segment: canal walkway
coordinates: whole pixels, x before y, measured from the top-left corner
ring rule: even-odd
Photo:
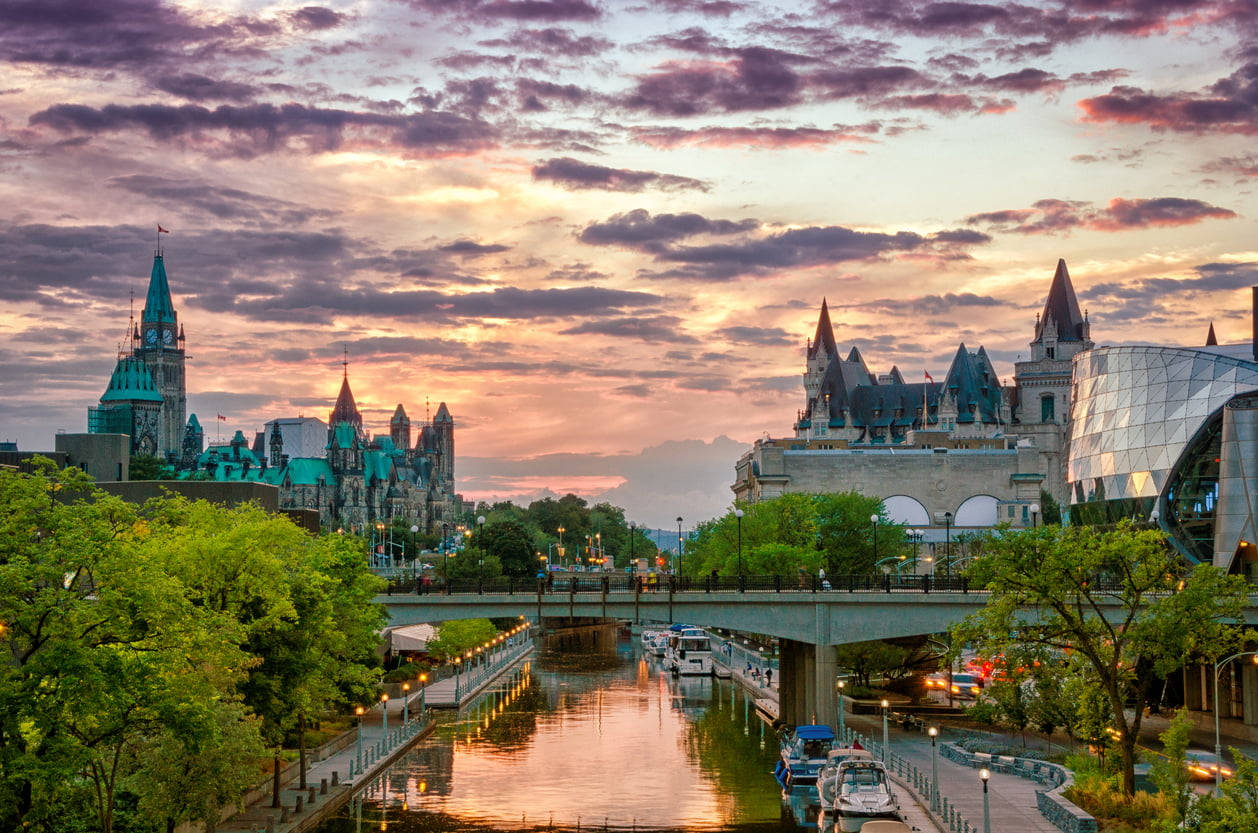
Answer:
[[[424,688],[424,701],[429,708],[456,708],[478,695],[509,669],[535,652],[532,641],[526,641],[519,645],[505,647],[501,653],[488,657],[483,664],[479,664],[465,672],[461,670],[453,676],[439,680]]]

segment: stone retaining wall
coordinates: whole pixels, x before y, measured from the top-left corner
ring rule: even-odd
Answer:
[[[986,768],[993,771],[1031,779],[1049,788],[1045,790],[1037,790],[1037,808],[1048,821],[1065,833],[1096,833],[1098,827],[1096,819],[1062,796],[1063,791],[1073,784],[1073,777],[1067,768],[1049,762],[1026,758],[1006,756],[995,756],[984,753],[971,753],[951,743],[941,743],[940,748],[943,756],[957,763],[977,769]]]

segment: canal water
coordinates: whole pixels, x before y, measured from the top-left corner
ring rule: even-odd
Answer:
[[[706,677],[672,678],[653,657],[644,656],[636,640],[621,640],[614,651],[579,655],[569,652],[539,655],[457,714],[438,711],[438,727],[320,828],[317,833],[480,831],[748,831],[797,831],[796,815],[806,822],[803,809],[788,806],[771,774],[778,755],[777,735],[757,717],[752,703],[734,683]]]

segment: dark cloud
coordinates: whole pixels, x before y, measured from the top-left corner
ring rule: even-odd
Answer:
[[[767,127],[761,126],[733,127],[715,126],[693,129],[674,127],[644,127],[631,129],[635,139],[651,146],[667,149],[687,146],[738,147],[778,149],[804,147],[819,148],[842,143],[870,143],[876,141],[870,136],[880,132],[883,126],[879,121],[859,125],[836,125],[829,129],[805,126],[789,127]]]
[[[335,28],[341,25],[348,19],[348,15],[329,8],[317,6],[306,6],[290,13],[290,19],[295,27],[307,31],[321,31]]]
[[[700,14],[715,17],[728,17],[747,8],[747,4],[730,0],[651,0],[653,6],[671,13],[694,14]]]
[[[794,336],[781,328],[771,327],[737,326],[728,326],[714,331],[714,335],[733,344],[749,344],[759,346],[792,346],[798,341]]]
[[[315,219],[327,220],[337,216],[337,212],[326,209],[317,209],[278,199],[228,187],[218,186],[196,179],[176,179],[147,174],[112,177],[107,184],[141,196],[158,208],[163,209],[166,217],[179,216],[189,210],[198,211],[215,218],[236,221],[242,223],[300,225]]]
[[[483,244],[467,239],[462,239],[438,248],[438,251],[463,256],[479,256],[508,251],[511,247],[504,244]]]
[[[650,251],[660,251],[667,243],[695,235],[728,235],[751,230],[759,226],[758,220],[748,219],[739,221],[713,220],[694,213],[652,215],[643,208],[616,215],[601,223],[592,223],[580,232],[578,237],[582,242],[593,245],[611,245]]]
[[[708,187],[705,182],[687,177],[648,171],[637,171],[590,164],[568,157],[548,159],[532,167],[532,175],[535,180],[547,180],[569,189],[596,189],[627,192],[640,192],[649,187],[667,191],[692,189],[706,191]]]
[[[1111,199],[1105,208],[1096,208],[1088,202],[1047,199],[1035,202],[1028,209],[1010,209],[974,214],[963,220],[968,225],[985,225],[998,232],[1022,234],[1046,234],[1067,233],[1077,228],[1111,232],[1148,227],[1189,225],[1207,219],[1228,219],[1237,216],[1233,211],[1193,199],[1166,197],[1150,199]]]
[[[256,86],[237,82],[215,79],[193,73],[183,73],[156,77],[152,82],[157,89],[192,101],[210,101],[214,100],[237,101],[249,101],[260,91]]]
[[[249,158],[264,153],[288,150],[324,152],[357,146],[386,146],[426,155],[466,152],[491,146],[495,139],[495,129],[477,118],[446,111],[429,111],[407,114],[378,113],[315,107],[291,103],[279,106],[269,104],[221,105],[213,109],[195,105],[108,105],[98,108],[74,104],[57,104],[30,116],[30,124],[66,133],[95,134],[139,130],[158,142],[178,142],[207,148],[221,154]]]
[[[842,305],[842,308],[858,309],[876,311],[896,315],[922,315],[935,314],[962,307],[1008,307],[1007,301],[988,296],[971,293],[947,293],[943,295],[928,295],[904,299],[877,299],[850,305]]]
[[[591,35],[579,35],[571,30],[557,27],[549,27],[542,29],[520,29],[505,37],[479,41],[480,46],[498,49],[508,49],[531,54],[538,54],[565,57],[581,57],[597,55],[613,47],[613,42],[605,38]]]
[[[1147,321],[1159,314],[1170,313],[1173,321],[1182,318],[1185,303],[1191,300],[1193,309],[1201,311],[1210,309],[1216,301],[1218,293],[1238,291],[1258,284],[1258,263],[1252,262],[1235,263],[1206,263],[1195,267],[1196,276],[1192,278],[1149,278],[1123,282],[1105,282],[1092,285],[1078,294],[1081,300],[1096,304],[1107,321]]]
[[[410,6],[433,12],[456,14],[469,18],[547,22],[578,21],[591,21],[602,17],[602,10],[589,0],[409,0]]]
[[[640,77],[636,86],[625,98],[623,104],[626,108],[666,116],[689,116],[712,112],[734,112],[780,108],[801,103],[806,86],[805,81],[792,65],[800,62],[799,58],[780,51],[761,47],[750,47],[738,51],[733,60],[703,64],[685,63],[668,63],[654,73]]]
[[[609,318],[585,322],[560,331],[562,335],[602,335],[620,338],[629,338],[654,343],[670,343],[685,344],[698,343],[697,339],[682,330],[682,318],[662,315],[651,317],[631,317]]]
[[[436,59],[434,63],[441,66],[458,71],[474,69],[481,69],[487,66],[491,67],[510,68],[514,66],[516,58],[511,55],[495,55],[477,52],[465,51],[457,51]]]
[[[1128,86],[1115,86],[1108,94],[1080,100],[1086,122],[1144,124],[1154,129],[1187,132],[1258,133],[1258,61],[1244,65],[1231,75],[1198,92],[1174,92],[1159,94]]]
[[[516,92],[522,109],[528,112],[536,112],[548,109],[547,102],[556,102],[566,105],[575,105],[583,103],[595,96],[588,90],[575,84],[564,84],[529,78],[521,78],[516,80]]]
[[[1258,154],[1249,154],[1239,156],[1221,157],[1201,167],[1202,171],[1208,173],[1224,173],[1243,178],[1251,178],[1258,177]]]

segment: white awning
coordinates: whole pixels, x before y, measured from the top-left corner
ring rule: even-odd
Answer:
[[[428,643],[435,639],[437,632],[437,627],[429,624],[418,624],[390,629],[389,639],[392,652],[407,651],[419,652],[426,651]]]

